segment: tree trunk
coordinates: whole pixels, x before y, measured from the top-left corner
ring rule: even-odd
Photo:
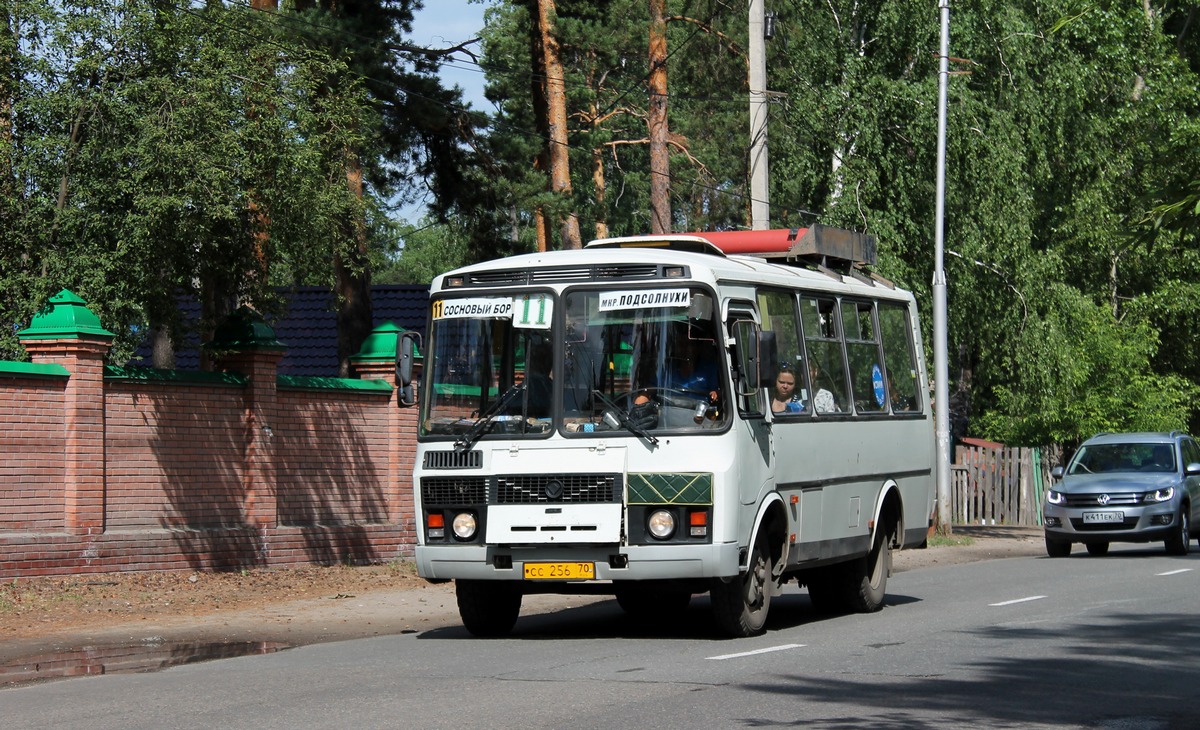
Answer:
[[[664,18],[665,0],[650,0],[649,65],[649,93],[648,124],[650,155],[650,208],[651,230],[653,234],[668,234],[671,229],[670,179],[668,142],[669,136],[667,113],[667,54],[666,27]]]
[[[544,39],[539,25],[535,25],[531,34],[530,41],[531,64],[533,72],[531,76],[531,97],[537,134],[544,140],[550,140],[550,127],[547,94]],[[548,250],[551,237],[544,208],[539,204],[534,210],[534,222],[537,252],[544,252]],[[549,176],[549,141],[539,151],[533,162],[535,170]]]
[[[573,193],[570,179],[564,70],[561,59],[559,42],[554,33],[555,0],[538,0],[538,26],[544,58],[546,99],[549,131],[548,145],[549,153],[551,191],[562,197],[568,211],[561,218],[562,249],[578,249],[582,247],[581,234],[577,214],[571,210]]]
[[[247,206],[253,251],[253,270],[247,273],[249,280],[254,284],[265,286],[269,278],[270,213],[260,201],[256,190],[250,189],[247,195]],[[252,10],[266,12],[278,12],[278,0],[251,0],[250,5]],[[247,115],[252,119],[258,117],[261,112],[253,101],[247,111]],[[263,104],[266,114],[273,114],[273,101],[267,100]],[[268,59],[259,59],[260,64],[268,64]]]
[[[360,217],[347,222],[347,240],[344,246],[335,246],[334,259],[335,286],[337,297],[337,310],[339,377],[350,377],[350,357],[357,353],[373,329],[373,309],[370,293],[370,272],[367,233],[365,223]],[[347,185],[358,200],[363,198],[363,172],[360,159],[352,152],[348,157],[346,167]]]

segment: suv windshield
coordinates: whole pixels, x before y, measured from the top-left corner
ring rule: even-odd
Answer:
[[[1120,472],[1176,472],[1176,466],[1173,446],[1169,443],[1108,443],[1082,447],[1073,459],[1067,472],[1069,474],[1090,474]]]

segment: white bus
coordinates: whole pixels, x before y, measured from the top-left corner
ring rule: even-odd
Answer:
[[[434,279],[420,385],[419,433],[414,471],[417,572],[430,581],[453,580],[464,627],[477,636],[506,635],[518,619],[523,594],[542,592],[610,593],[631,614],[662,618],[685,609],[694,594],[708,593],[717,624],[730,636],[761,633],[772,599],[790,579],[806,587],[818,611],[876,611],[882,606],[894,548],[924,547],[934,510],[934,436],[914,297],[851,262],[873,259],[874,240],[848,231],[815,226],[811,229],[604,239],[577,250],[522,255],[461,268]],[[414,339],[401,336],[401,363],[412,363]],[[411,382],[410,367],[400,366],[401,385]]]

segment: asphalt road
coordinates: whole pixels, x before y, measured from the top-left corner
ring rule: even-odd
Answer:
[[[706,599],[696,598],[685,617],[662,627],[638,626],[610,600],[520,620],[511,639],[474,640],[455,624],[415,634],[315,645],[271,654],[186,665],[159,672],[72,679],[0,690],[0,714],[6,727],[35,728],[433,728],[640,728],[803,727],[826,729],[964,728],[1111,728],[1125,730],[1198,727],[1200,672],[1200,556],[1170,558],[1155,546],[1113,546],[1109,557],[1017,558],[909,571],[892,576],[886,609],[876,614],[824,618],[813,613],[805,593],[792,586],[776,601],[767,634],[748,640],[722,640],[713,632]]]

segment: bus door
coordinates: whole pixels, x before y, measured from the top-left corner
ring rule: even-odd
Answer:
[[[735,419],[734,429],[738,431],[735,476],[742,505],[757,505],[774,484],[774,460],[770,426],[765,414],[769,401],[763,393],[764,382],[760,382],[761,362],[769,363],[775,355],[762,352],[762,339],[756,307],[749,301],[735,301],[730,304],[726,318],[727,330],[733,341],[732,363],[735,403],[740,418]],[[742,525],[741,534],[747,534],[752,525]],[[755,519],[752,511],[749,519]]]

